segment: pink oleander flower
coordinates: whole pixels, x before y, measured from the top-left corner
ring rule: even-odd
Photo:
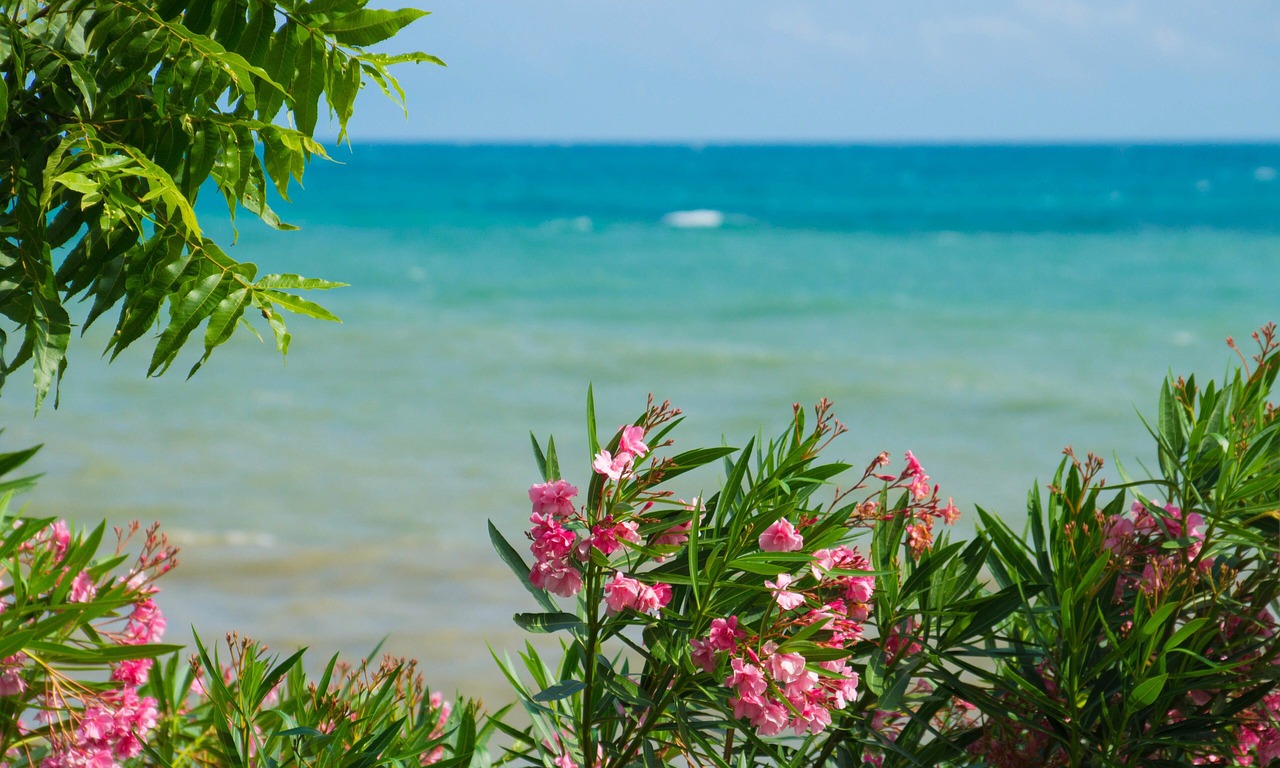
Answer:
[[[612,580],[604,585],[603,590],[608,614],[615,614],[636,605],[641,590],[643,586],[638,580],[617,574]]]
[[[693,649],[689,655],[695,664],[706,673],[714,673],[716,665],[716,649],[709,639],[696,638],[689,641]]]
[[[784,611],[792,610],[799,606],[804,604],[806,598],[803,594],[787,590],[794,580],[790,574],[782,573],[777,576],[775,581],[764,581],[765,586],[771,588],[773,596],[780,609]]]
[[[933,544],[933,533],[929,526],[923,522],[918,522],[907,526],[908,539],[907,543],[913,557],[917,559]]]
[[[672,596],[670,586],[662,583],[650,586],[630,577],[617,574],[604,588],[607,614],[612,615],[629,608],[642,613],[657,614],[662,607],[669,603]]]
[[[784,685],[800,680],[806,673],[806,660],[801,654],[776,653],[776,644],[769,642],[762,648],[766,655],[763,663],[769,674],[773,679]]]
[[[537,561],[566,558],[573,550],[576,539],[576,533],[562,527],[557,520],[547,517],[540,517],[537,512],[531,516],[531,520],[534,524],[529,532],[532,542],[530,549]]]
[[[87,571],[81,571],[72,582],[69,598],[69,602],[80,603],[90,602],[97,595],[97,585]]]
[[[762,736],[768,737],[780,735],[788,724],[788,711],[783,704],[770,700],[766,700],[755,715],[750,720],[751,724],[756,728],[758,733]]]
[[[24,665],[28,658],[24,653],[19,653],[0,659],[0,696],[18,696],[26,691],[27,685],[22,673]]]
[[[148,598],[135,604],[126,627],[126,644],[146,644],[159,642],[163,635],[168,622],[153,599]]]
[[[757,699],[765,694],[768,688],[768,684],[760,668],[739,658],[734,658],[731,662],[732,673],[725,681],[724,685],[735,689],[740,697],[748,699]]]
[[[746,632],[738,627],[739,621],[737,616],[730,616],[726,618],[717,618],[712,620],[708,636],[708,641],[715,650],[725,652],[737,652],[737,641],[746,637]]]
[[[150,669],[153,663],[153,659],[136,659],[122,661],[114,668],[110,680],[120,682],[128,686],[137,687],[147,683]]]
[[[940,511],[943,520],[949,525],[953,525],[961,518],[961,511],[956,507],[952,498],[948,497],[947,505]]]
[[[904,477],[911,478],[909,489],[913,496],[918,500],[929,497],[933,491],[930,485],[930,478],[912,452],[906,451],[907,468],[904,473]]]
[[[542,515],[550,515],[563,518],[572,515],[574,511],[574,506],[571,500],[577,495],[578,491],[576,487],[561,479],[531,486],[528,491],[534,513]]]
[[[601,450],[593,460],[592,467],[597,473],[605,476],[614,481],[619,481],[623,475],[629,472],[632,466],[634,459],[633,455],[622,451],[616,456],[611,455],[608,450]]]
[[[637,521],[625,521],[614,525],[612,516],[607,516],[592,528],[591,545],[605,555],[610,555],[620,547],[623,540],[638,544],[640,539]]]
[[[566,561],[562,559],[553,559],[535,563],[530,574],[530,582],[535,588],[544,589],[562,597],[572,597],[582,590],[583,584],[580,572]]]
[[[70,531],[66,520],[59,520],[49,526],[50,539],[49,540],[49,550],[53,552],[55,561],[60,562],[64,557],[70,542]]]
[[[624,452],[632,455],[637,458],[641,457],[648,452],[649,448],[643,441],[645,434],[644,428],[639,426],[626,426],[621,429],[621,435],[619,445],[620,452]]]
[[[651,540],[650,547],[680,547],[688,541],[688,533],[692,527],[692,520],[672,526]],[[655,562],[663,562],[667,560],[665,556],[655,557]]]
[[[822,677],[821,683],[830,693],[833,705],[837,709],[843,709],[850,703],[856,702],[857,694],[857,689],[860,679],[858,673],[842,660],[836,660],[827,662],[821,662],[820,666],[829,671],[843,676],[839,678]]]
[[[759,538],[759,546],[763,551],[772,552],[789,552],[799,550],[803,545],[803,536],[797,532],[794,526],[785,518],[781,518],[766,529]]]

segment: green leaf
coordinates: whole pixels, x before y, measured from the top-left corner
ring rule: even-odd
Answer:
[[[1162,673],[1147,679],[1135,687],[1133,693],[1133,700],[1139,706],[1143,707],[1151,705],[1155,701],[1162,691],[1168,677],[1168,673]]]
[[[318,304],[294,295],[272,290],[263,290],[263,294],[275,304],[296,314],[300,314],[327,321],[340,323],[341,319]]]
[[[532,697],[533,701],[543,703],[567,698],[585,689],[586,685],[583,682],[575,680],[562,680],[537,694]]]
[[[307,278],[293,273],[263,275],[253,286],[259,289],[288,290],[325,290],[343,287],[349,287],[347,283],[329,281],[316,278]]]
[[[563,630],[567,630],[575,632],[585,629],[585,624],[575,615],[563,612],[551,612],[547,613],[518,613],[513,616],[514,623],[527,631],[541,633],[551,633]]]
[[[545,591],[534,587],[529,581],[530,568],[519,554],[510,544],[492,522],[488,520],[488,529],[491,541],[500,558],[504,561],[526,589],[549,614],[558,612],[555,604]]]
[[[372,45],[388,39],[412,22],[429,13],[411,7],[397,10],[365,9],[343,16],[326,23],[321,28],[339,42],[347,45],[362,46]]]

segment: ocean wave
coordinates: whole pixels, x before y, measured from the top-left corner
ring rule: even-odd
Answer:
[[[1277,177],[1277,169],[1269,166],[1260,166],[1255,169],[1253,174],[1255,179],[1260,182],[1267,182],[1274,181]]]
[[[691,210],[672,211],[663,216],[661,221],[664,225],[675,228],[720,228],[725,222],[726,216],[722,211],[711,209],[695,209]]]

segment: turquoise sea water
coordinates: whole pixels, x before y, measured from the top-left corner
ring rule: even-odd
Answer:
[[[1234,146],[919,147],[640,147],[362,146],[334,153],[343,165],[316,165],[282,215],[303,230],[278,234],[242,217],[235,255],[262,268],[348,281],[352,286],[318,297],[346,321],[338,326],[298,319],[288,363],[243,332],[193,379],[143,380],[148,349],[127,354],[109,368],[97,358],[104,339],[96,329],[74,345],[61,408],[31,419],[31,394],[15,376],[0,403],[6,449],[45,442],[35,467],[47,476],[27,499],[34,513],[162,522],[184,551],[161,599],[176,637],[193,623],[206,636],[237,628],[284,650],[305,642],[320,652],[364,652],[385,635],[392,651],[421,657],[434,685],[496,695],[498,679],[483,644],[516,648],[510,613],[528,608],[527,597],[488,548],[487,518],[518,540],[527,516],[526,487],[536,479],[527,433],[556,434],[570,479],[587,480],[582,415],[589,382],[606,427],[634,419],[649,391],[683,408],[689,417],[677,436],[685,446],[774,433],[785,425],[792,404],[830,397],[851,430],[832,453],[859,465],[881,450],[912,451],[966,512],[976,504],[1017,518],[1030,485],[1051,475],[1064,445],[1118,457],[1135,471],[1150,455],[1142,422],[1167,371],[1220,375],[1231,359],[1222,341],[1280,317],[1280,145]],[[705,476],[680,489],[693,494],[713,481]]]

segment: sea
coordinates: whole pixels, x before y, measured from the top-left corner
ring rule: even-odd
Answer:
[[[953,536],[970,536],[975,505],[1022,525],[1028,490],[1049,481],[1066,446],[1105,457],[1110,477],[1144,474],[1154,455],[1148,429],[1161,381],[1170,374],[1222,379],[1239,361],[1225,344],[1280,316],[1280,144],[808,146],[403,145],[335,146],[276,209],[297,232],[274,232],[244,213],[229,227],[225,207],[210,189],[199,206],[211,233],[261,273],[297,273],[351,284],[311,296],[342,318],[342,324],[291,318],[292,346],[283,360],[261,321],[262,342],[244,328],[188,381],[199,342],[163,378],[147,379],[148,340],[110,364],[101,355],[111,318],[74,339],[60,405],[35,414],[25,372],[11,377],[0,401],[0,451],[45,444],[28,467],[45,474],[36,488],[13,501],[31,515],[65,516],[81,526],[158,521],[183,552],[157,599],[169,618],[169,639],[218,641],[232,629],[286,653],[305,645],[317,667],[333,652],[354,659],[375,649],[419,659],[431,686],[500,702],[507,698],[491,654],[516,654],[525,642],[510,616],[535,605],[489,547],[489,520],[520,546],[529,511],[527,487],[538,479],[529,439],[555,436],[567,479],[585,486],[589,472],[584,423],[589,386],[604,430],[636,419],[650,394],[684,410],[675,449],[767,439],[786,429],[793,405],[829,398],[848,430],[828,455],[860,467],[884,449],[899,461],[909,449],[965,514]],[[675,487],[684,497],[715,491],[720,478],[714,466]]]

